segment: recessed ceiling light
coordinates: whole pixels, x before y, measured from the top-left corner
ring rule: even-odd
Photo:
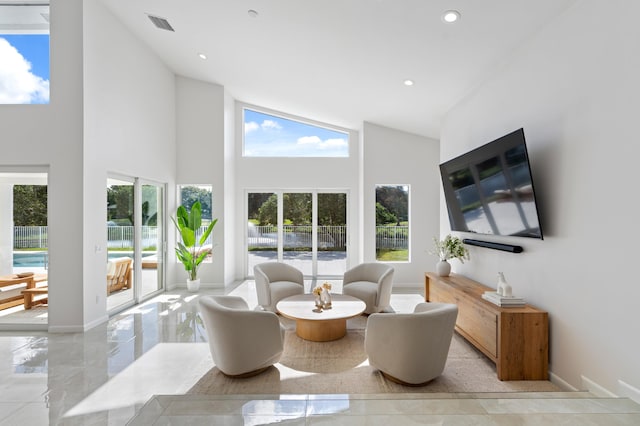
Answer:
[[[206,60],[207,58],[207,56],[203,53],[199,53],[198,55],[201,59]]]
[[[403,82],[405,86],[410,86],[414,85],[414,81],[410,79],[405,79],[404,82]]]
[[[461,16],[459,12],[455,10],[447,10],[442,14],[442,18],[443,22],[448,23],[453,23],[459,20]]]
[[[258,12],[256,10],[250,9],[251,10],[247,10],[249,11],[247,12],[250,17],[254,18],[258,17]]]

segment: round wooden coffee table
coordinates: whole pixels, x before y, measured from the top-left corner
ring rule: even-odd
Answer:
[[[345,336],[347,319],[357,316],[364,312],[366,306],[364,302],[352,296],[331,293],[332,308],[320,311],[316,309],[313,294],[296,295],[283,299],[277,303],[276,308],[281,315],[296,321],[296,333],[301,339],[320,342],[336,340]]]

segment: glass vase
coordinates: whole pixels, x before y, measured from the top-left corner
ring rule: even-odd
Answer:
[[[332,305],[331,296],[328,290],[327,289],[323,289],[320,296],[322,304],[323,309],[331,309]]]
[[[323,306],[321,295],[315,295],[314,300],[316,309],[318,310],[322,310]]]

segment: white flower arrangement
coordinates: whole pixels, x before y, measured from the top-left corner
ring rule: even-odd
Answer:
[[[442,240],[440,240],[436,237],[433,238],[435,250],[429,253],[438,256],[443,261],[450,259],[458,259],[462,264],[466,260],[470,260],[468,249],[465,247],[463,242],[460,238],[452,236],[449,234]]]

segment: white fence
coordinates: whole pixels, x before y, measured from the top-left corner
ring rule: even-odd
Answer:
[[[14,229],[14,236],[13,240],[15,249],[34,248],[48,248],[48,233],[47,226],[16,226]]]
[[[35,248],[48,248],[48,235],[47,226],[16,226],[14,230],[14,249]],[[408,226],[376,226],[376,248],[403,249],[408,248]],[[347,226],[318,226],[318,249],[342,250],[346,247],[347,237]],[[277,248],[277,226],[255,226],[251,225],[248,229],[248,249]],[[284,225],[283,230],[285,248],[298,248],[311,247],[312,239],[312,226],[306,226]],[[134,226],[107,226],[108,248],[133,248],[134,234]],[[143,249],[157,246],[158,241],[158,231],[156,226],[142,226],[142,233]],[[206,228],[202,227],[198,234],[198,238]],[[204,244],[211,244],[211,235]]]
[[[376,226],[376,248],[408,249],[408,226]],[[263,249],[275,249],[277,245],[277,226],[261,226],[249,225],[248,232],[248,250]],[[318,226],[318,249],[340,250],[345,248],[347,240],[347,226]],[[310,248],[312,240],[312,226],[305,226],[283,225],[284,248]]]
[[[107,226],[107,244],[108,248],[132,248],[134,241],[134,226]],[[142,226],[141,229],[142,249],[146,249],[156,247],[158,243],[158,232],[156,226]]]
[[[14,229],[14,249],[37,248],[45,249],[48,248],[48,226],[16,226]],[[134,226],[107,226],[107,242],[108,248],[132,248],[134,239]],[[142,249],[156,247],[158,243],[158,231],[156,226],[143,226],[141,230],[142,232]]]
[[[408,249],[408,226],[376,226],[376,248],[379,249],[383,248],[388,249]]]

